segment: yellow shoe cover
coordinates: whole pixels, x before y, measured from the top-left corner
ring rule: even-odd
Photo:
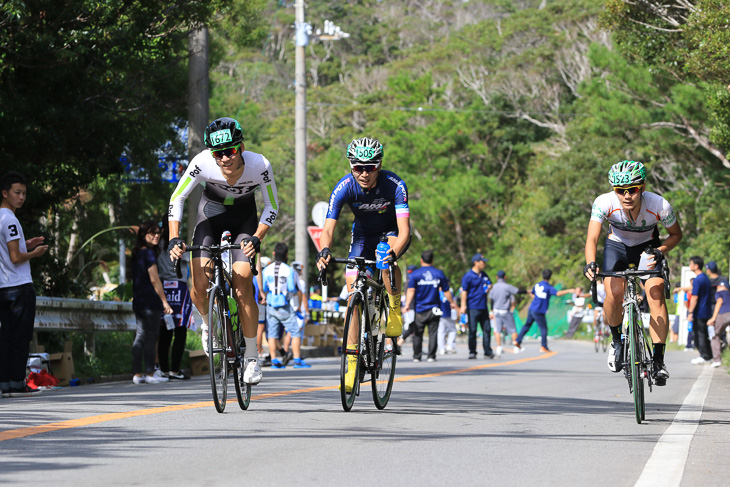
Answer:
[[[399,311],[395,311],[391,309],[387,319],[386,329],[385,332],[386,336],[394,338],[402,335],[403,326],[403,322],[402,317]]]
[[[345,378],[345,387],[347,393],[351,393],[353,389],[356,375],[356,371],[357,361],[359,357],[355,355],[348,355],[347,360],[347,370]],[[347,347],[350,350],[356,350],[357,347],[355,345],[351,345]]]

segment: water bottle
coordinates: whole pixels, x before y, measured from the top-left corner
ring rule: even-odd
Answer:
[[[231,271],[229,263],[230,263],[230,251],[226,251],[221,254],[222,261],[225,270],[230,273]],[[222,235],[220,244],[223,245],[232,244],[232,235],[230,231],[224,231]]]
[[[231,296],[227,296],[231,321],[233,330],[237,330],[238,319],[237,306],[235,299]]]
[[[164,314],[163,316],[167,330],[173,330],[175,326],[173,316],[172,314]]]
[[[388,269],[388,264],[385,260],[389,255],[390,251],[390,247],[387,241],[387,237],[382,236],[379,243],[376,248],[376,267],[379,269]]]

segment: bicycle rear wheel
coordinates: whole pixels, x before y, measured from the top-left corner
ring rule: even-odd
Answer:
[[[233,365],[234,381],[238,404],[242,410],[247,410],[250,404],[251,394],[251,384],[244,383],[243,378],[245,367],[245,362],[242,354]],[[239,329],[236,334],[236,341],[238,344],[238,350],[241,349],[240,345],[244,339],[239,324]]]
[[[392,390],[396,366],[396,348],[395,339],[386,337],[384,331],[384,326],[379,326],[379,338],[377,341],[377,348],[378,366],[371,376],[371,383],[374,403],[378,409],[384,409],[388,403]],[[381,307],[379,315],[381,319],[380,325],[382,325],[382,318],[385,318],[387,312],[385,304],[385,300],[381,300]]]
[[[362,345],[360,339],[362,335],[362,327],[363,307],[362,298],[357,294],[353,294],[348,308],[344,326],[340,376],[340,392],[343,409],[346,411],[350,411],[359,392],[360,380],[360,371],[362,364]],[[347,342],[351,332],[351,329],[356,331],[357,335],[356,343],[348,345]],[[352,379],[354,377],[349,391],[346,383],[348,376]]]
[[[635,416],[637,423],[640,424],[644,418],[644,394],[643,365],[643,352],[638,334],[642,332],[638,328],[639,324],[634,311],[632,309],[629,325],[630,349],[630,362],[632,385],[632,394],[634,402]]]
[[[611,334],[609,330],[607,325],[603,324],[601,324],[601,333],[602,351],[605,352],[607,351],[609,343],[611,340]]]
[[[227,312],[227,301],[220,288],[214,286],[209,295],[209,318],[208,335],[209,369],[211,387],[215,408],[219,413],[223,413],[226,405],[228,376],[227,335],[225,331]]]

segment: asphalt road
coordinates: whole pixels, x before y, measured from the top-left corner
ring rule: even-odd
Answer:
[[[101,384],[46,392],[38,397],[0,399],[0,485],[207,485],[213,482],[223,485],[398,485],[481,486],[566,485],[619,486],[638,485],[727,486],[730,472],[730,376],[725,368],[713,369],[688,364],[694,353],[670,352],[666,358],[671,377],[667,386],[647,395],[647,421],[640,425],[635,423],[632,399],[623,375],[608,372],[604,354],[595,353],[590,342],[552,340],[552,354],[539,354],[536,342],[528,343],[528,351],[517,356],[510,353],[497,360],[468,360],[465,346],[433,363],[411,363],[409,345],[399,363],[392,398],[385,411],[375,409],[368,387],[363,389],[350,413],[342,411],[336,385],[339,363],[334,359],[313,359],[311,370],[264,370],[264,381],[254,389],[254,398],[248,411],[239,410],[231,383],[229,403],[223,415],[213,408],[207,376],[159,385]]]

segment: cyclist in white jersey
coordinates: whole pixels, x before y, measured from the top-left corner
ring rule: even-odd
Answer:
[[[594,202],[585,245],[585,276],[592,281],[599,268],[596,263],[597,247],[603,221],[609,221],[609,232],[604,249],[603,269],[608,272],[627,270],[630,263],[638,266],[642,253],[648,248],[653,249],[648,269],[655,269],[667,253],[682,240],[682,231],[670,205],[664,198],[654,193],[645,191],[646,170],[641,162],[631,161],[622,161],[610,167],[609,182],[615,190],[598,196]],[[653,277],[644,282],[650,311],[650,332],[654,348],[654,365],[652,374],[658,386],[664,386],[669,375],[664,364],[664,350],[669,327],[667,309],[664,296],[664,284],[661,277]],[[623,345],[621,339],[622,308],[625,280],[618,278],[605,278],[606,297],[603,306],[605,322],[609,325],[612,333],[612,342],[607,360],[609,369],[618,373],[622,368],[621,354]],[[660,242],[658,227],[660,223],[665,227],[669,235],[664,241]]]
[[[182,257],[185,249],[185,241],[179,237],[184,201],[198,184],[203,185],[204,189],[198,209],[197,222],[193,236],[193,245],[206,245],[219,244],[223,231],[230,231],[236,244],[241,244],[241,250],[231,251],[233,259],[233,286],[246,343],[244,383],[258,384],[262,377],[256,344],[258,309],[253,289],[251,269],[247,262],[260,250],[260,243],[277,217],[278,211],[277,193],[272,166],[263,155],[245,150],[240,123],[231,118],[221,118],[214,121],[206,128],[204,140],[207,148],[192,159],[170,200],[169,210],[170,256],[174,259]],[[207,354],[208,308],[207,287],[209,282],[206,272],[210,257],[206,252],[195,251],[191,262],[193,285],[191,296],[193,302],[203,318],[203,344]],[[264,207],[259,219],[254,194],[260,189],[263,197]]]

